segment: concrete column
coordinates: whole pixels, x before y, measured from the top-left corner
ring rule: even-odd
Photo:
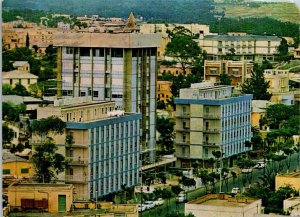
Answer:
[[[57,98],[62,98],[62,47],[58,47],[57,50]]]

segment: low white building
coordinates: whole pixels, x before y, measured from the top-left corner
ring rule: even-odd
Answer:
[[[222,194],[211,194],[196,199],[189,202],[185,204],[185,214],[192,213],[196,217],[252,217],[256,214],[260,214],[262,209],[261,205],[262,201],[261,199],[247,198],[234,198],[228,195]]]

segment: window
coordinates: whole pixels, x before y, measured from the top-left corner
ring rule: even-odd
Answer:
[[[21,84],[21,79],[19,79],[19,84]]]
[[[94,49],[93,52],[93,56],[98,57],[103,57],[104,55],[104,49],[102,48],[98,49]]]
[[[14,84],[13,83],[13,79],[10,79],[10,85]]]
[[[30,84],[30,79],[27,79],[27,84]]]
[[[116,49],[112,49],[112,57],[123,57],[123,49],[119,48],[114,48]]]
[[[218,48],[218,52],[222,52],[222,48]]]
[[[86,93],[84,92],[80,92],[80,96],[86,96]]]
[[[3,175],[8,174],[10,174],[10,169],[3,169]]]
[[[90,48],[80,48],[80,56],[90,56]]]
[[[66,54],[73,54],[73,48],[67,47],[66,50]]]
[[[21,174],[28,174],[29,172],[29,168],[21,168]]]
[[[71,167],[69,171],[70,173],[68,174],[73,175],[73,173],[74,173],[72,168]]]
[[[183,134],[182,136],[183,142],[186,142],[186,134]]]
[[[99,91],[93,91],[93,97],[99,97],[98,92]]]

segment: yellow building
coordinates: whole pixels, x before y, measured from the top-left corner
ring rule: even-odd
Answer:
[[[242,61],[222,60],[205,60],[204,65],[204,76],[205,80],[210,81],[212,81],[216,83],[220,82],[220,76],[223,72],[231,77],[231,85],[233,85],[239,87],[246,79],[250,77],[253,70],[253,64],[248,61]]]
[[[187,75],[191,74],[191,68],[189,67],[186,68],[185,71],[185,73],[182,68],[178,63],[177,65],[169,66],[161,65],[159,68],[159,72],[158,76],[160,76],[164,73],[169,73],[173,75],[173,76],[177,76],[181,74]]]
[[[272,104],[274,104],[266,100],[252,100],[252,108],[251,119],[251,123],[253,127],[260,127],[259,120],[265,115],[266,109],[268,105]]]
[[[38,76],[35,75],[25,71],[15,70],[11,71],[2,73],[2,83],[11,85],[13,88],[17,83],[21,84],[25,87],[28,92],[29,90],[29,86],[32,84],[36,84],[38,79]]]
[[[20,209],[21,210],[25,208],[30,209],[36,209],[41,208],[36,205],[41,201],[44,201],[43,206],[44,210],[51,213],[62,212],[70,212],[73,201],[73,189],[74,189],[73,185],[67,184],[59,184],[25,183],[18,183],[16,184],[12,184],[8,189],[8,202],[12,208]]]
[[[33,177],[34,172],[34,168],[32,163],[29,160],[16,156],[5,150],[3,150],[3,162],[2,166],[3,178],[12,178],[16,179],[29,178]]]
[[[165,102],[172,97],[171,88],[172,82],[170,81],[157,81],[157,99],[159,99]]]
[[[275,103],[280,103],[288,105],[294,104],[294,94],[291,92],[289,92],[289,72],[288,70],[268,69],[264,71],[264,76],[266,81],[269,81],[270,87],[268,88],[268,92],[272,93],[271,101]]]
[[[298,172],[294,172],[286,174],[278,174],[275,178],[275,189],[277,190],[281,187],[288,185],[290,185],[295,188],[295,189],[299,191],[300,189],[300,171],[296,171]]]

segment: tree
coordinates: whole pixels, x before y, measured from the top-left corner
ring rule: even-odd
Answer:
[[[29,39],[29,35],[27,31],[26,38],[26,47],[29,48],[30,44]]]
[[[160,134],[159,138],[157,142],[161,147],[162,153],[165,154],[170,154],[174,152],[174,140],[173,142],[174,134],[174,126],[175,124],[174,120],[168,118],[160,117],[162,118],[157,117],[157,130]]]
[[[167,199],[168,203],[167,204],[168,211],[169,210],[169,206],[170,200],[172,197],[172,192],[168,189],[164,188],[161,192],[161,195],[163,199]]]
[[[12,86],[8,84],[2,84],[2,94],[5,95],[10,95],[14,94],[12,88]]]
[[[36,133],[41,137],[42,141],[43,142],[45,138],[50,132],[56,134],[61,134],[64,132],[66,125],[66,123],[64,122],[59,118],[55,116],[51,116],[47,118],[43,118],[39,120],[34,120],[31,125],[32,129],[32,132]]]
[[[252,73],[251,78],[247,79],[242,85],[242,93],[247,94],[253,94],[253,99],[256,100],[270,100],[270,99],[272,95],[267,90],[270,86],[269,81],[265,81],[265,80],[262,68],[256,67]]]
[[[163,100],[159,100],[158,98],[157,103],[157,109],[162,109],[163,111],[166,107],[166,105],[164,101]]]
[[[279,46],[277,47],[278,57],[280,61],[287,61],[291,59],[292,57],[291,53],[290,55],[289,52],[288,47],[289,47],[286,39],[285,38],[281,38],[281,42]]]
[[[171,191],[176,195],[180,194],[179,193],[183,191],[183,189],[178,185],[174,185],[176,186],[171,186]]]
[[[3,138],[3,143],[4,145],[9,144],[10,144],[12,140],[14,137],[14,131],[12,129],[5,125],[3,125],[2,128],[3,137],[2,140]]]
[[[200,56],[202,52],[200,48],[197,43],[191,38],[193,37],[187,34],[189,34],[187,29],[183,28],[177,28],[170,34],[171,40],[172,41],[168,43],[166,47],[165,56],[173,57],[176,62],[180,63],[182,69],[184,73],[185,74],[187,66],[192,66],[196,59]]]
[[[220,84],[223,85],[231,85],[231,82],[232,80],[230,76],[224,72],[222,72],[220,76]]]
[[[35,148],[35,152],[32,157],[32,161],[34,165],[36,172],[35,176],[36,176],[37,181],[40,183],[48,183],[52,181],[59,173],[64,171],[66,164],[65,158],[62,154],[56,153],[57,149],[57,147],[52,143],[47,142],[42,145],[36,146]]]
[[[10,103],[3,102],[2,105],[2,119],[8,121],[16,122],[19,121],[19,116],[25,114],[26,109],[26,105],[22,103],[22,104],[17,105],[13,105]]]
[[[13,89],[12,90],[15,95],[23,96],[27,96],[29,95],[27,90],[21,83],[17,83]]]

